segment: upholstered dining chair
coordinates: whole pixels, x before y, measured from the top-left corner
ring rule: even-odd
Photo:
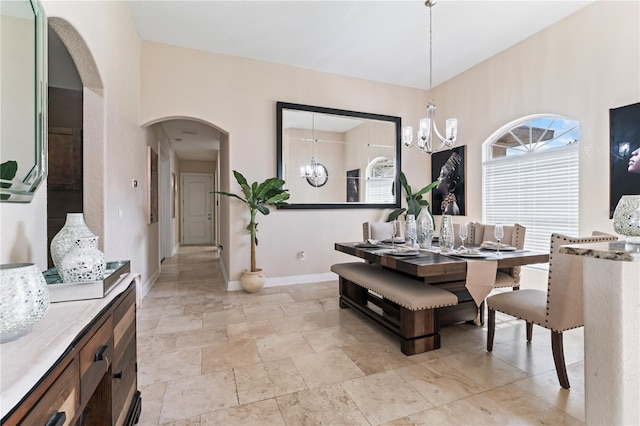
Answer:
[[[495,225],[484,224],[476,222],[469,225],[469,237],[467,238],[468,244],[480,245],[486,241],[496,241],[494,235]],[[512,287],[514,290],[518,290],[520,285],[520,277],[521,267],[513,267],[509,268],[500,268],[497,273],[496,280],[494,288]],[[517,224],[511,225],[504,225],[504,236],[501,242],[509,245],[518,249],[523,249],[525,241],[526,229],[523,225]]]
[[[392,238],[391,237],[391,222],[364,222],[362,226],[363,226],[363,242],[371,239],[380,241]],[[402,238],[401,227],[400,222],[396,220],[396,238]]]
[[[531,342],[533,323],[551,330],[551,340],[553,356],[557,375],[561,386],[566,389],[570,387],[565,364],[563,348],[563,331],[583,326],[583,305],[582,258],[576,256],[559,253],[560,246],[570,244],[610,241],[614,241],[618,238],[611,235],[599,233],[593,236],[575,238],[555,233],[551,235],[549,267],[547,286],[547,290],[523,289],[516,291],[500,293],[487,298],[488,318],[487,351],[492,352],[495,329],[495,312],[499,311],[509,315],[526,321],[526,334],[527,342]]]

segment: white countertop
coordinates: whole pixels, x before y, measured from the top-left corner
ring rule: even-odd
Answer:
[[[37,383],[65,352],[77,336],[95,317],[102,310],[118,295],[124,292],[136,277],[139,284],[139,275],[132,273],[127,276],[104,298],[78,301],[51,303],[50,308],[45,317],[33,325],[32,333],[13,341],[0,344],[0,418],[4,418]]]
[[[636,244],[630,244],[623,241],[617,241],[615,242],[589,243],[567,245],[560,247],[560,253],[611,260],[612,261],[635,262],[640,261],[640,245]]]

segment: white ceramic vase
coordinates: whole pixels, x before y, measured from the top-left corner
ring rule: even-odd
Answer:
[[[266,281],[266,278],[263,273],[261,269],[256,269],[258,270],[254,272],[243,270],[240,280],[240,284],[244,290],[251,293],[260,291],[263,287]]]
[[[0,265],[0,343],[12,341],[29,333],[33,324],[41,319],[48,312],[50,299],[47,285],[43,275],[36,265],[28,263],[12,264]]]
[[[613,219],[613,226],[616,233],[626,236],[626,243],[640,244],[640,195],[623,195],[619,201],[614,212]]]
[[[76,240],[81,237],[95,237],[95,235],[87,226],[84,220],[83,213],[68,213],[66,221],[63,227],[54,237],[51,242],[50,249],[52,260],[55,267],[59,269],[61,264],[62,260],[69,251],[74,248]]]
[[[106,268],[105,254],[98,249],[98,237],[81,237],[76,239],[75,246],[64,257],[58,270],[62,278],[63,282],[70,283],[92,282],[103,280]]]

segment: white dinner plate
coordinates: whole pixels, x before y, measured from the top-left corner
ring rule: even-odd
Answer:
[[[515,251],[518,249],[515,247],[510,246],[506,246],[504,247],[500,247],[500,251]],[[486,250],[496,251],[499,249],[495,246],[482,246],[479,248]]]
[[[386,255],[405,257],[416,256],[420,254],[421,253],[417,250],[413,250],[393,249],[383,250],[383,254],[388,254]]]
[[[404,244],[405,242],[405,240],[401,238],[395,238],[393,241],[393,243],[398,244]],[[381,241],[384,243],[391,244],[392,242],[391,238]]]
[[[358,242],[353,244],[355,245],[353,246],[360,248],[380,248],[381,246],[380,244],[376,244],[365,242]]]
[[[485,258],[489,255],[482,253],[464,253],[450,252],[446,254],[453,256],[464,258]]]

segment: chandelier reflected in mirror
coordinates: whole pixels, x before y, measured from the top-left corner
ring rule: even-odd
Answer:
[[[315,134],[315,113],[312,117],[311,134],[312,151],[311,162],[300,167],[300,176],[306,179],[307,183],[312,186],[317,188],[323,186],[328,181],[328,172],[326,167],[321,163],[316,160],[316,145],[318,141]]]
[[[452,148],[455,144],[457,137],[457,118],[450,118],[446,120],[445,133],[444,137],[438,130],[435,121],[435,113],[436,107],[431,97],[432,84],[432,8],[438,0],[427,0],[425,4],[429,9],[429,89],[428,93],[429,101],[427,107],[427,117],[420,119],[419,126],[416,136],[416,140],[413,139],[413,126],[404,126],[402,136],[404,145],[408,147],[415,147],[426,153],[430,154]],[[437,138],[436,143],[437,146],[434,146],[433,138],[434,134]]]

